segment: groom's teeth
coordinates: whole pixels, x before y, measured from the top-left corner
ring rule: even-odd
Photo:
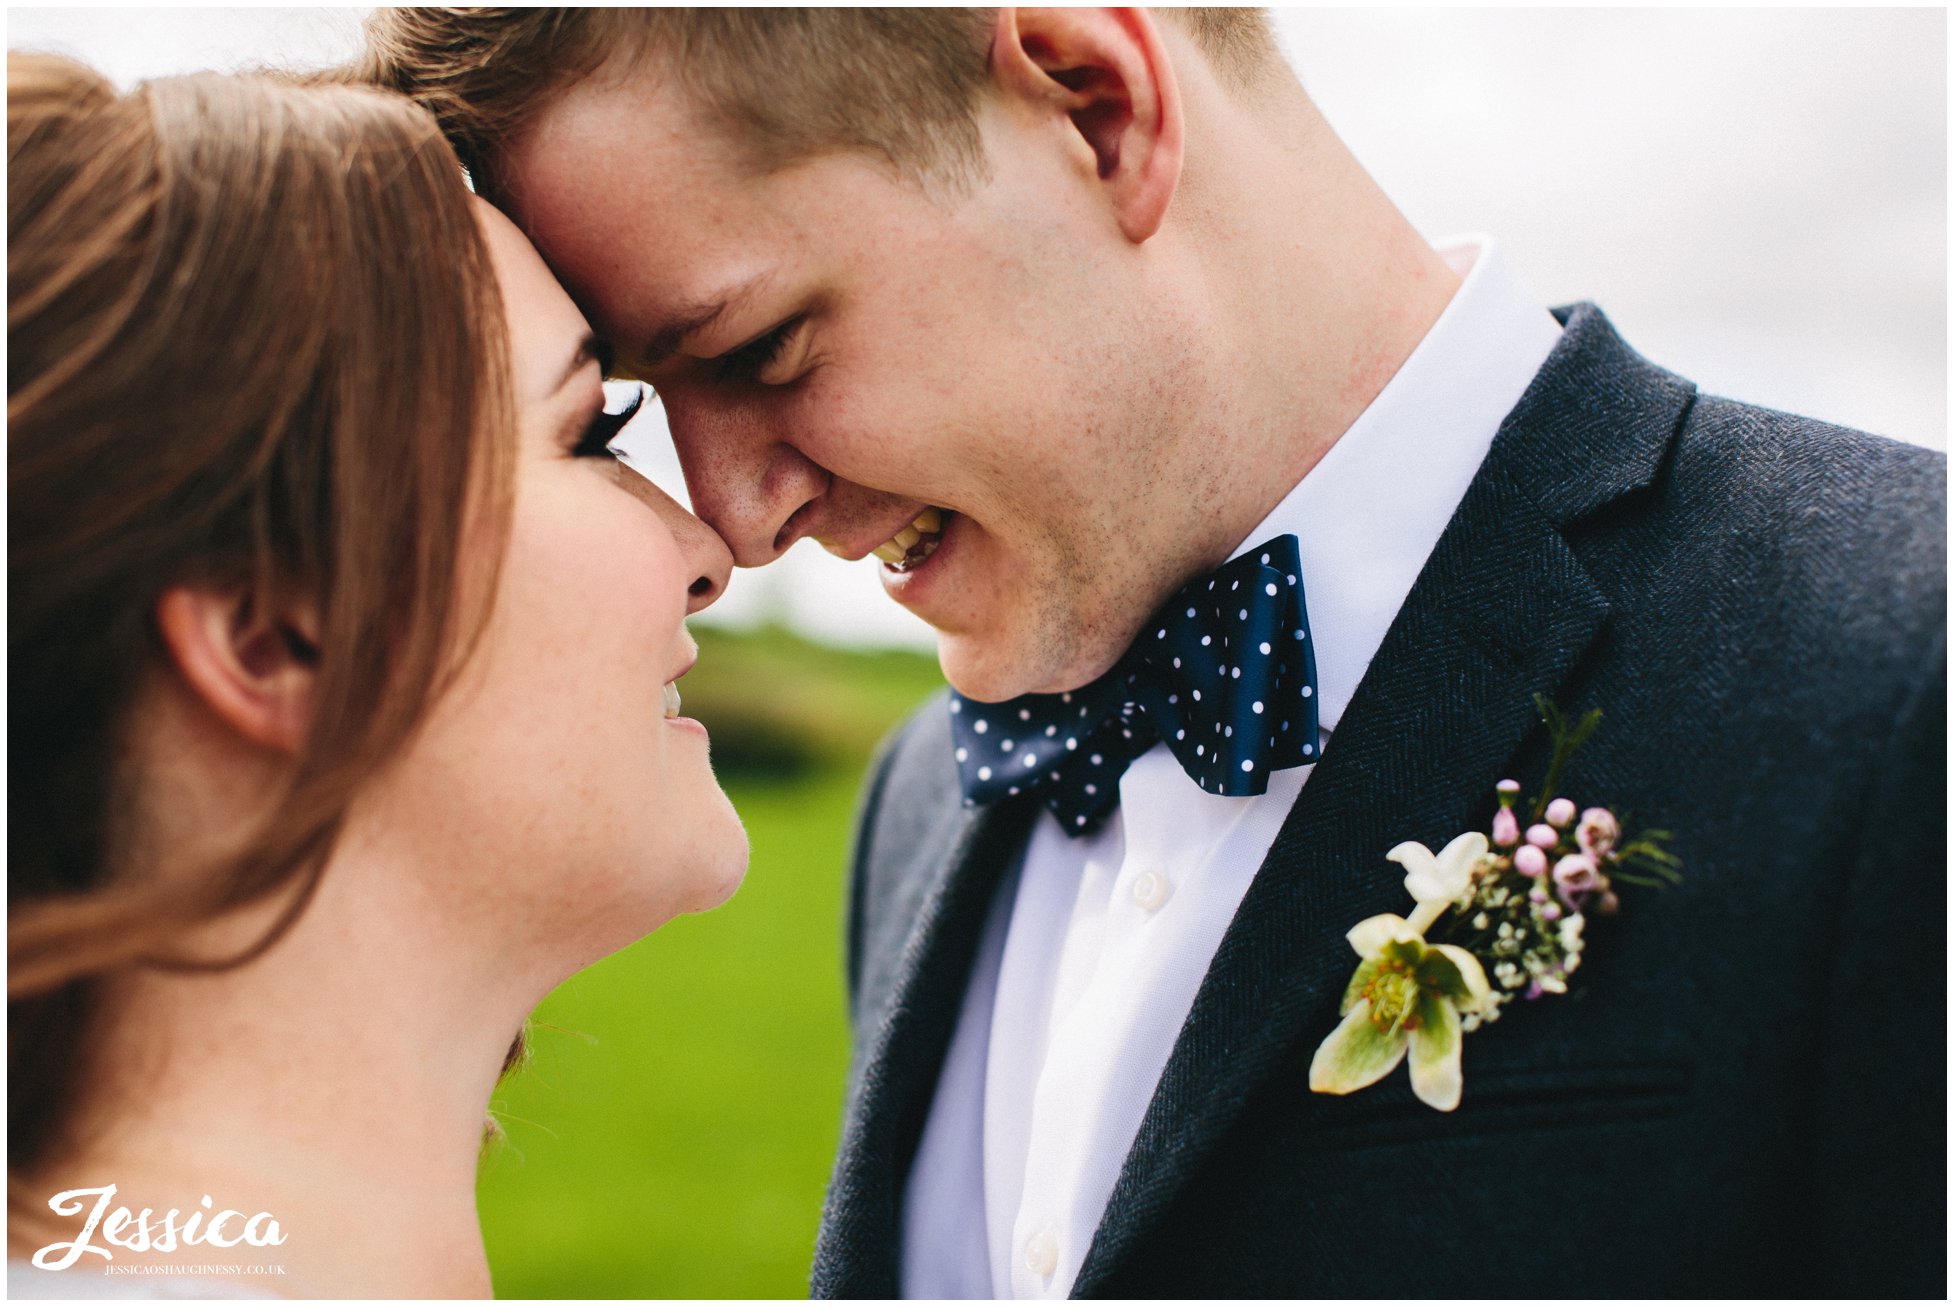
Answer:
[[[940,534],[943,528],[943,512],[935,507],[927,507],[888,541],[871,551],[877,558],[897,571],[903,571],[918,565],[932,554],[940,543]]]
[[[666,683],[663,688],[664,710],[664,718],[671,719],[679,716],[681,703],[679,691],[675,683]]]

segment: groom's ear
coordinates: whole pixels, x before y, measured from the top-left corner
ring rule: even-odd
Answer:
[[[1100,181],[1123,234],[1137,244],[1158,231],[1180,178],[1184,144],[1182,106],[1171,63],[1151,17],[1141,9],[1006,9],[1000,10],[991,56],[991,75],[1001,91],[1041,113],[1063,116]]]
[[[255,598],[250,587],[183,584],[168,588],[156,601],[155,626],[178,677],[194,698],[231,732],[254,746],[290,756],[302,749],[311,722],[319,659],[319,625],[314,605],[296,602],[276,611]]]

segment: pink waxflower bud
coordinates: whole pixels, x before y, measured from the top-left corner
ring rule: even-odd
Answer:
[[[1521,785],[1517,780],[1509,779],[1503,779],[1497,783],[1496,790],[1503,806],[1509,806],[1521,794]]]
[[[1528,844],[1545,849],[1551,849],[1559,843],[1560,833],[1546,824],[1534,824],[1527,830],[1526,837]]]
[[[1541,907],[1540,914],[1542,919],[1550,922],[1557,921],[1562,915],[1559,905],[1548,901]]]
[[[1598,807],[1584,810],[1575,831],[1577,843],[1583,852],[1597,861],[1612,851],[1621,834],[1620,825],[1610,810]]]
[[[1584,854],[1574,854],[1560,859],[1554,868],[1553,875],[1556,884],[1569,893],[1576,894],[1587,892],[1600,886],[1602,879],[1593,861]]]
[[[1537,905],[1541,905],[1547,903],[1547,894],[1544,889],[1536,887],[1529,892],[1529,901]]]
[[[1564,797],[1558,797],[1548,804],[1544,814],[1546,822],[1554,827],[1563,829],[1574,821],[1577,810],[1573,801]]]
[[[1495,845],[1504,848],[1518,844],[1520,839],[1520,831],[1517,818],[1510,808],[1502,807],[1494,816],[1492,823],[1492,840]]]
[[[1513,856],[1514,867],[1522,875],[1536,879],[1546,874],[1548,867],[1548,862],[1544,851],[1530,843],[1518,849]]]

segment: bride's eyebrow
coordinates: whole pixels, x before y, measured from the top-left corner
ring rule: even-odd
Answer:
[[[691,337],[709,328],[728,312],[754,296],[772,277],[771,271],[756,274],[725,290],[704,296],[674,310],[669,321],[655,330],[632,361],[638,368],[652,368],[668,360]]]
[[[553,395],[560,392],[571,383],[587,362],[594,360],[598,362],[602,374],[607,376],[611,373],[612,357],[611,348],[591,334],[585,334],[578,343],[559,379],[549,393]]]

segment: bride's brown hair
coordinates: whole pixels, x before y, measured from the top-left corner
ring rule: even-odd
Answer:
[[[91,1016],[104,979],[132,966],[232,966],[268,948],[306,905],[357,790],[405,744],[463,655],[484,614],[456,597],[464,532],[475,542],[467,573],[489,595],[508,508],[510,417],[502,304],[456,160],[428,115],[392,94],[258,78],[201,76],[154,81],[126,95],[71,60],[8,56],[9,855],[9,1130],[10,1178],[57,1155],[81,1078]],[[244,852],[185,885],[126,876],[130,815],[141,781],[119,759],[138,687],[166,658],[153,618],[160,593],[181,583],[238,587],[261,613],[300,597],[319,614],[311,724],[279,804]],[[186,932],[244,906],[277,903],[277,922],[244,956],[185,958]]]

